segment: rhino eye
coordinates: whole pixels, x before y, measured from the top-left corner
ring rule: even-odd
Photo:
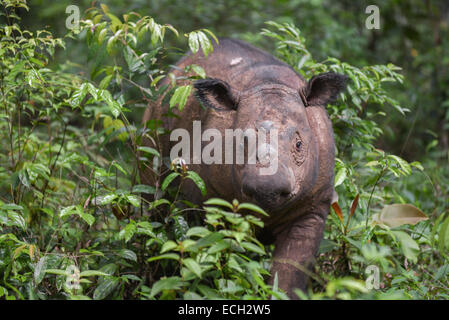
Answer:
[[[297,151],[300,151],[302,146],[302,142],[301,141],[297,141],[295,146]]]

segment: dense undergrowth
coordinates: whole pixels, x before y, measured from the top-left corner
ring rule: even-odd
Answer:
[[[64,39],[55,38],[49,30],[33,32],[23,29],[17,12],[29,9],[25,1],[1,1],[0,53],[0,298],[11,299],[202,299],[286,299],[285,295],[274,285],[268,285],[272,246],[265,247],[255,238],[255,229],[264,225],[255,215],[240,215],[243,209],[265,214],[260,208],[251,204],[210,199],[199,207],[182,198],[173,182],[176,177],[193,180],[202,193],[207,193],[201,178],[186,166],[159,161],[160,151],[143,145],[143,139],[156,139],[165,132],[154,118],[145,124],[129,120],[162,94],[166,94],[166,109],[183,108],[192,88],[191,81],[207,76],[199,66],[188,66],[185,77],[176,78],[169,73],[170,67],[164,59],[170,51],[180,51],[164,44],[167,36],[183,38],[193,53],[201,49],[206,56],[213,50],[211,39],[216,37],[206,28],[183,34],[171,25],[157,24],[157,17],[145,17],[132,13],[117,18],[104,4],[88,10],[79,27],[66,35],[85,46],[88,73],[79,71],[82,67],[69,62],[50,67],[56,50],[64,50]],[[298,28],[291,24],[269,22],[260,34],[276,43],[276,55],[308,79],[314,74],[331,70],[345,74],[352,80],[336,104],[327,107],[334,126],[337,149],[335,182],[338,200],[332,207],[308,291],[297,295],[305,299],[449,299],[448,266],[449,231],[448,168],[437,155],[425,162],[409,162],[375,147],[375,140],[384,133],[377,120],[390,112],[409,113],[389,93],[388,83],[402,84],[400,68],[391,64],[357,67],[332,57],[318,63],[313,59]],[[140,172],[148,166],[165,178],[154,186],[141,184]],[[158,86],[158,82],[168,74],[171,86]],[[152,194],[158,200],[148,201]]]

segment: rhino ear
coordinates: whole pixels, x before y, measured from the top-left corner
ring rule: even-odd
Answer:
[[[209,78],[198,80],[193,84],[196,90],[196,96],[197,98],[203,106],[212,108],[218,110],[236,110],[238,103],[238,92],[232,89],[229,84],[224,81],[217,79]]]
[[[313,77],[309,82],[305,93],[307,105],[320,105],[325,106],[336,101],[339,93],[345,89],[348,78],[347,76],[338,73],[328,72]]]

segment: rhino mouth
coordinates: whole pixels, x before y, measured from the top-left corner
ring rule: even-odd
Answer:
[[[274,213],[278,213],[286,210],[289,206],[292,201],[290,201],[294,198],[294,194],[290,193],[291,194],[281,194],[273,193],[257,192],[252,195],[248,197],[250,201],[254,202],[270,214]]]

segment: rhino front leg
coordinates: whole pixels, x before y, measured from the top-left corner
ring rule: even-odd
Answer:
[[[305,290],[307,279],[307,273],[312,266],[322,238],[327,214],[323,215],[312,213],[308,213],[299,218],[284,232],[277,237],[275,243],[274,259],[271,271],[272,277],[272,281],[277,272],[279,288],[283,289],[291,299],[298,299],[297,295],[293,292],[295,288]]]

